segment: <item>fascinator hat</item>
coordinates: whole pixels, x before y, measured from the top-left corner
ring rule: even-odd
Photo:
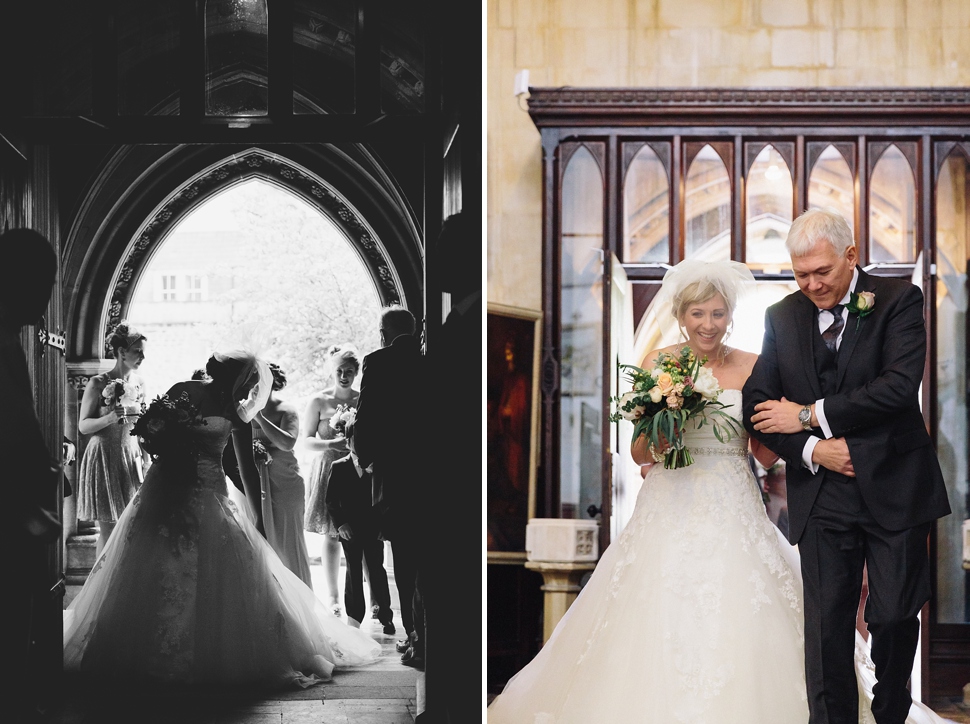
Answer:
[[[753,288],[755,281],[753,275],[745,264],[734,261],[711,261],[689,258],[668,269],[663,279],[660,293],[655,304],[656,318],[665,338],[680,328],[680,316],[690,304],[705,302],[716,294],[720,294],[732,315],[736,309],[740,298],[743,294]]]

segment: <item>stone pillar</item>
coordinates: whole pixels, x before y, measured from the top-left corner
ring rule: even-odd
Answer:
[[[577,563],[555,562],[528,561],[524,564],[527,569],[536,571],[542,574],[544,582],[541,589],[544,593],[543,626],[543,644],[549,639],[553,631],[581,590],[580,581],[583,575],[595,568],[595,563]]]
[[[81,435],[78,430],[79,411],[84,390],[90,378],[110,368],[110,361],[98,359],[67,362],[67,392],[65,404],[65,436],[74,441],[77,449],[75,464],[66,468],[66,477],[74,493],[64,499],[62,518],[65,546],[64,556],[66,581],[69,586],[82,585],[94,564],[97,540],[96,530],[92,523],[78,521],[76,516],[78,483],[78,472],[86,444],[86,436]]]
[[[533,518],[527,523],[526,538],[526,568],[541,573],[544,581],[541,589],[544,593],[543,642],[547,641],[557,625],[581,590],[580,582],[584,574],[594,569],[598,558],[598,522],[594,520]]]

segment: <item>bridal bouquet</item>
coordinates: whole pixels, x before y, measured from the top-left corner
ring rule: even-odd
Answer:
[[[633,441],[644,433],[655,461],[663,460],[665,469],[684,468],[694,462],[683,441],[683,434],[689,420],[696,419],[697,428],[710,421],[717,439],[724,442],[738,432],[737,421],[721,409],[726,406],[717,399],[722,390],[711,370],[703,366],[708,357],[698,359],[689,346],[684,346],[677,355],[661,352],[650,370],[622,363],[632,383],[632,389],[618,397],[610,398],[618,407],[610,416],[611,423],[624,419],[634,423]]]
[[[191,402],[187,392],[182,392],[180,396],[173,399],[167,395],[157,397],[135,423],[130,434],[138,437],[144,449],[156,460],[160,457],[191,456],[196,450],[192,433],[198,426],[207,424],[205,420],[198,417],[198,410]]]
[[[345,404],[339,404],[336,410],[330,419],[329,426],[340,434],[346,434],[346,427],[348,423],[354,423],[356,419],[356,408]]]

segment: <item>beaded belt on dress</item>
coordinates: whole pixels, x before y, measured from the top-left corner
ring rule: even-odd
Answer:
[[[748,453],[748,449],[725,445],[720,446],[701,446],[697,447],[691,446],[687,446],[693,456],[711,456],[747,458]]]

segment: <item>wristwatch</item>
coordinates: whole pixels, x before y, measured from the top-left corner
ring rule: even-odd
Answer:
[[[798,419],[804,430],[809,431],[812,429],[811,420],[812,414],[810,405],[805,405],[798,413]]]

